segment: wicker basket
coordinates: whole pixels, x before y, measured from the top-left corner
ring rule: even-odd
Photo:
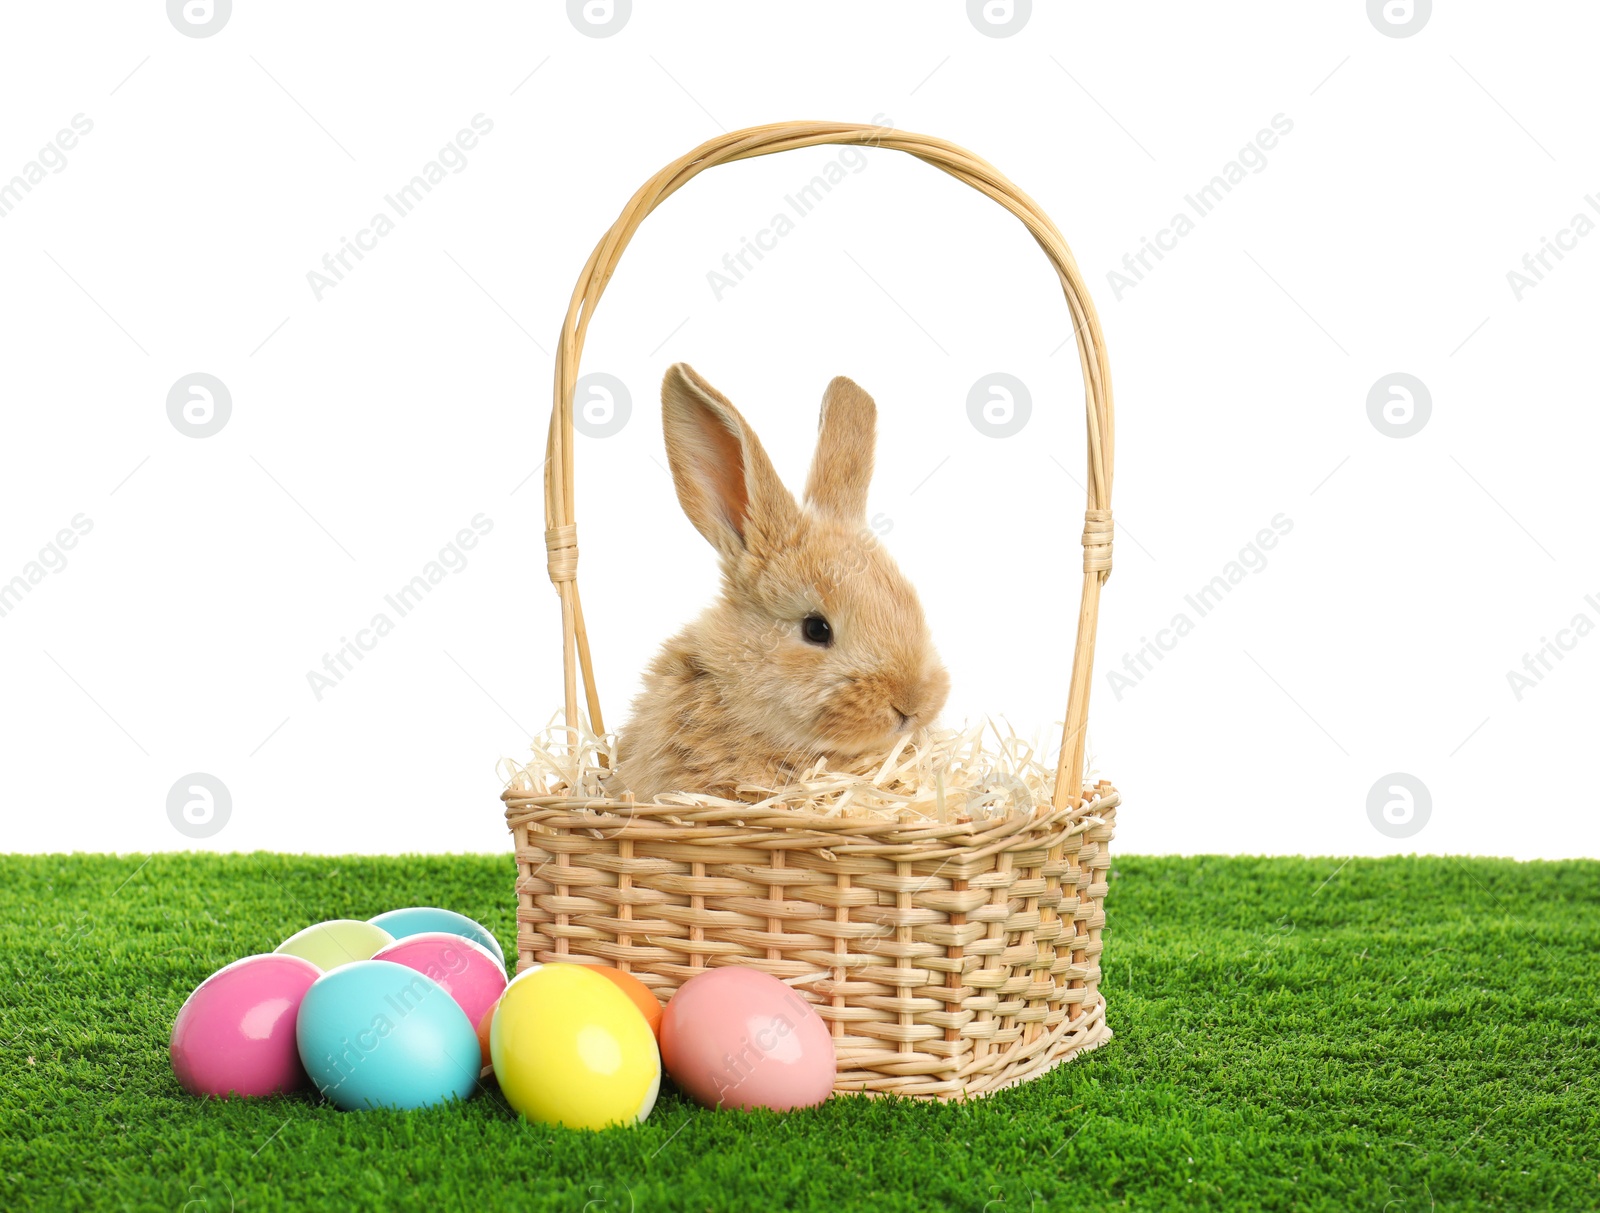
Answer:
[[[1099,984],[1108,854],[1119,797],[1108,782],[1083,787],[1084,739],[1100,589],[1111,568],[1112,402],[1110,376],[1097,315],[1069,248],[1038,205],[986,162],[949,142],[883,127],[821,122],[788,122],[735,131],[709,141],[657,173],[635,194],[589,258],[574,291],[557,352],[545,485],[549,572],[562,606],[565,714],[569,727],[580,721],[579,676],[591,727],[604,731],[576,579],[572,398],[588,323],[626,245],[647,214],[704,169],[730,161],[819,144],[860,144],[908,152],[986,194],[1023,221],[1055,266],[1070,310],[1086,384],[1088,460],[1083,589],[1054,801],[1033,813],[959,823],[891,821],[740,807],[695,808],[510,790],[503,796],[518,869],[517,966],[562,961],[616,966],[635,974],[665,1001],[681,983],[709,966],[745,964],[787,980],[808,999],[835,1035],[838,1090],[948,1099],[981,1095],[1028,1080],[1111,1037]]]

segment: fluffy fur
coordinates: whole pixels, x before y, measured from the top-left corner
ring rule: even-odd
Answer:
[[[719,600],[665,645],[646,672],[645,684],[618,739],[618,780],[643,801],[677,790],[733,797],[742,784],[773,788],[824,756],[835,767],[888,748],[897,735],[930,724],[944,705],[950,681],[936,654],[916,594],[866,524],[866,498],[872,470],[877,410],[871,398],[847,377],[834,378],[823,396],[818,442],[802,505],[779,480],[760,442],[733,405],[688,366],[679,362],[668,369],[662,386],[663,424],[674,482],[684,512],[721,556],[722,584]],[[806,640],[803,622],[814,614],[829,622],[833,640],[825,647]]]

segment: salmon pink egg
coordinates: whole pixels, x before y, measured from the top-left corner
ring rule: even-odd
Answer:
[[[768,1108],[781,1111],[821,1104],[832,1092],[836,1069],[835,1049],[827,1027],[801,995],[776,978],[754,969],[732,966],[707,970],[681,985],[664,1010],[661,1028],[661,1052],[667,1072],[680,1089],[707,1107]]]

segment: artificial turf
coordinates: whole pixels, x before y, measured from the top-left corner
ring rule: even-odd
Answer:
[[[306,1095],[250,1102],[194,1100],[177,1085],[167,1061],[168,1029],[187,993],[214,969],[325,917],[365,917],[403,904],[444,904],[486,923],[512,951],[510,857],[324,857],[267,855],[0,856],[0,977],[4,1078],[0,1098],[0,1209],[150,1209],[216,1213],[282,1209],[577,1210],[986,1209],[993,1213],[1111,1209],[1592,1209],[1600,1207],[1599,863],[1438,859],[1116,858],[1103,963],[1114,1041],[1026,1086],[962,1106],[846,1098],[791,1115],[701,1111],[667,1090],[644,1126],[595,1134],[550,1129],[515,1118],[490,1086],[466,1104],[413,1113],[341,1112]]]

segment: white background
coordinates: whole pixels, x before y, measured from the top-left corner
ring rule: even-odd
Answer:
[[[1519,702],[1506,676],[1598,596],[1594,339],[1600,234],[1586,238],[1518,301],[1506,275],[1600,194],[1591,82],[1600,15],[1588,4],[1443,3],[1414,37],[1384,37],[1361,2],[1038,6],[1012,37],[983,36],[959,3],[690,4],[641,1],[614,37],[585,37],[557,2],[436,6],[241,2],[212,37],[187,38],[148,0],[135,4],[9,6],[0,43],[0,181],[19,171],[79,112],[94,128],[0,223],[0,582],[17,575],[79,513],[94,527],[0,622],[0,790],[6,850],[504,851],[496,760],[520,752],[560,705],[559,611],[545,576],[539,479],[556,333],[585,256],[640,182],[719,130],[791,118],[884,121],[971,147],[1038,199],[1071,243],[1099,305],[1117,379],[1116,567],[1105,591],[1090,735],[1096,770],[1124,791],[1117,848],[1132,852],[1474,853],[1553,857],[1600,854],[1593,756],[1600,635],[1587,636]],[[698,178],[646,221],[597,312],[583,366],[626,383],[634,414],[616,437],[578,440],[581,578],[610,724],[618,723],[652,650],[712,593],[712,553],[679,513],[662,462],[657,386],[668,363],[687,359],[750,415],[789,482],[802,482],[822,385],[846,372],[877,396],[883,428],[872,509],[893,521],[887,544],[919,587],[955,684],[947,719],[1003,714],[1025,733],[1050,732],[1062,715],[1078,584],[1083,419],[1066,309],[1046,260],[1019,224],[982,196],[907,156],[877,150],[720,302],[706,276],[840,151],[824,147],[723,167]],[[478,113],[494,131],[320,302],[306,277]],[[306,677],[481,512],[494,525],[468,559],[319,702]],[[1231,195],[1120,301],[1107,277],[1279,113],[1294,127]],[[1120,698],[1108,675],[1280,513],[1294,524],[1267,561]],[[994,370],[1028,384],[1034,413],[1016,438],[981,436],[966,417],[967,389]],[[1388,772],[1408,772],[1431,790],[1432,817],[1410,838],[1387,838],[1367,818],[1368,790]],[[233,397],[227,426],[198,440],[168,422],[167,390],[195,370],[220,377]],[[1413,438],[1383,435],[1367,417],[1368,388],[1394,370],[1427,384],[1433,414]],[[198,770],[231,790],[226,827],[194,842],[167,820],[168,788]]]

